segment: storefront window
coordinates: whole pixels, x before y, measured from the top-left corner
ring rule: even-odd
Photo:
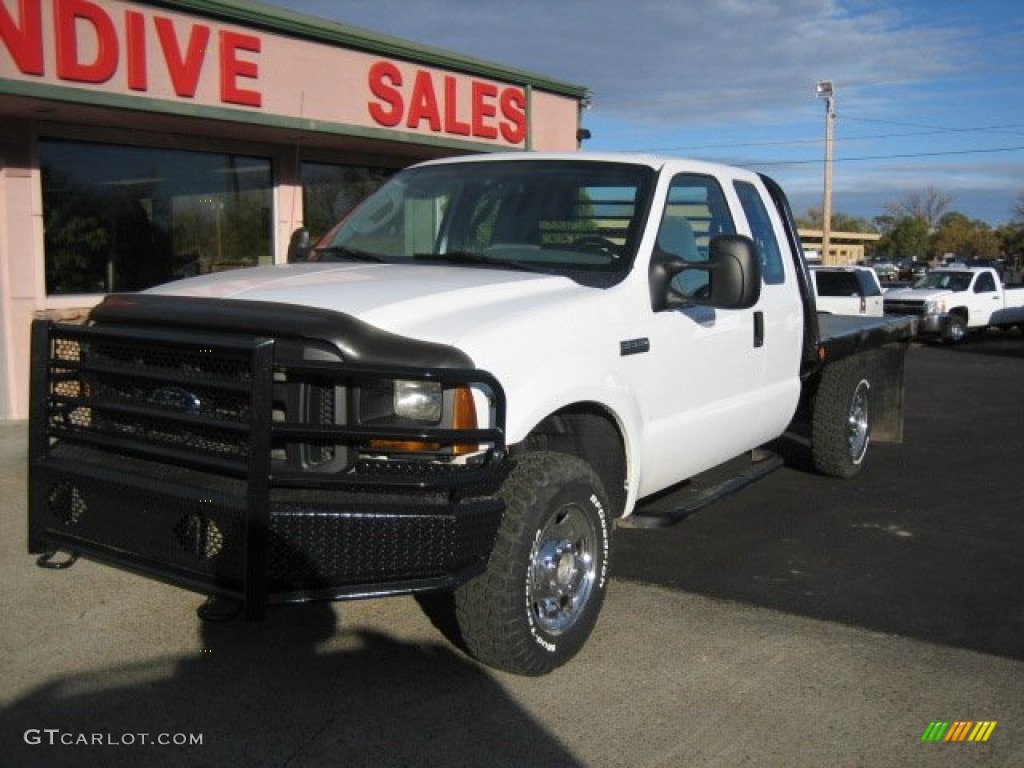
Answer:
[[[270,159],[229,154],[113,145],[46,139],[40,141],[44,220],[47,294],[54,295],[84,294],[139,290],[178,278],[272,262],[272,176]]]
[[[387,169],[317,163],[303,163],[301,170],[303,197],[304,223],[315,241],[354,208],[357,203],[380,187],[395,171]]]

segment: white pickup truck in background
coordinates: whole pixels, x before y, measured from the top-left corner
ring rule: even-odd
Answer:
[[[428,162],[399,172],[304,256],[307,262],[212,274],[174,282],[140,294],[108,296],[84,326],[37,321],[33,330],[29,546],[43,568],[64,568],[79,554],[235,604],[248,620],[262,618],[267,605],[436,591],[451,607],[462,643],[478,660],[521,674],[544,674],[572,657],[591,634],[607,587],[616,526],[658,527],[679,520],[678,508],[645,515],[642,503],[740,457],[743,469],[717,487],[724,495],[781,463],[760,448],[795,424],[807,430],[814,466],[824,474],[847,478],[861,470],[870,442],[902,439],[903,359],[914,320],[819,315],[788,201],[773,180],[743,169],[655,156],[518,153]]]
[[[953,267],[933,270],[909,288],[893,289],[886,293],[884,299],[885,312],[889,314],[912,315],[919,318],[918,335],[924,337],[939,338],[955,344],[965,341],[969,331],[978,331],[993,327],[1005,328],[1024,324],[1024,286],[1003,286],[997,270],[987,267]]]
[[[814,266],[811,270],[816,297],[817,308],[819,312],[841,315],[859,315],[880,317],[884,314],[883,301],[883,293],[878,276],[871,267],[843,266],[834,267]]]

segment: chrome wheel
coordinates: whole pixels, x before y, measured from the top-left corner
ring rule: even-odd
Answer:
[[[582,613],[592,592],[596,576],[596,551],[598,534],[589,516],[576,504],[567,504],[554,512],[539,530],[531,553],[527,587],[529,609],[539,627],[550,635],[559,635],[572,627]]]
[[[535,451],[521,455],[498,492],[506,508],[485,572],[455,589],[456,616],[461,637],[470,653],[482,662],[517,674],[540,675],[559,667],[578,653],[596,625],[607,586],[611,552],[609,512],[612,507],[599,478],[584,460],[563,453]]]
[[[847,424],[847,438],[851,460],[856,464],[862,460],[866,452],[869,441],[869,383],[865,380],[861,380],[855,390],[850,405]]]

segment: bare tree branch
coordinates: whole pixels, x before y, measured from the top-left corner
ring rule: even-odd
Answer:
[[[922,220],[927,224],[929,231],[934,230],[942,216],[947,212],[953,200],[953,196],[943,192],[930,185],[926,188],[908,193],[903,199],[886,205],[885,212],[895,218],[917,218]]]

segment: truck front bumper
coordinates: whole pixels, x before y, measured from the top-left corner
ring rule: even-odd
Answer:
[[[932,313],[923,315],[919,318],[917,335],[921,337],[942,338],[946,338],[951,321],[951,316],[947,313]]]
[[[348,599],[451,588],[485,569],[505,507],[494,492],[510,466],[504,443],[504,396],[499,384],[485,372],[470,369],[373,367],[296,354],[294,341],[231,334],[196,336],[177,330],[56,325],[39,321],[34,325],[29,460],[29,553],[47,555],[59,551],[84,556],[184,588],[240,600],[249,619],[261,618],[268,604],[326,599]],[[485,390],[494,407],[493,426],[475,430],[391,426],[380,430],[357,421],[358,388],[409,376]],[[373,440],[431,447],[433,458],[409,455],[390,459],[366,448]],[[444,445],[478,446],[472,460],[444,459]]]
[[[266,604],[326,599],[347,599],[449,588],[480,572],[486,564],[504,508],[493,496],[452,503],[446,494],[275,489],[270,493],[266,526],[255,523],[247,481],[115,454],[87,446],[61,444],[33,468],[29,551],[39,553],[60,550],[100,561],[204,594],[220,594],[245,602],[248,618],[259,618]]]

